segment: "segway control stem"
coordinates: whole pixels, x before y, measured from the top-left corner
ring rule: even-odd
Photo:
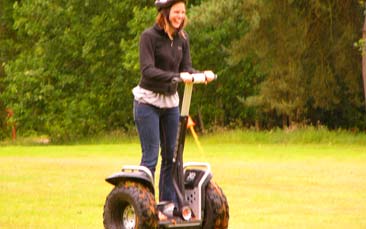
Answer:
[[[193,87],[193,84],[202,84],[208,82],[207,77],[205,73],[195,73],[191,74],[192,78],[192,82],[185,83],[184,92],[181,109],[180,118],[176,143],[173,160],[173,183],[177,196],[179,207],[179,213],[185,220],[189,220],[191,217],[191,210],[188,211],[188,205],[185,199],[184,177],[183,164],[183,154],[185,141],[186,131],[190,106]],[[175,83],[180,82],[184,81],[180,78],[173,79]],[[217,75],[210,75],[211,79],[213,80],[217,78]]]

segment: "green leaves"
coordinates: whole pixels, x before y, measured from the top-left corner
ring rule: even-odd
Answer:
[[[77,0],[71,1],[28,1],[14,4],[14,24],[22,51],[15,60],[6,62],[6,76],[3,81],[7,86],[1,97],[15,112],[20,134],[36,131],[40,134],[48,134],[55,141],[76,138],[119,127],[128,128],[129,124],[124,121],[130,119],[130,107],[124,99],[131,97],[132,82],[138,77],[129,74],[130,69],[126,69],[123,60],[131,56],[131,52],[120,48],[121,40],[129,40],[131,36],[128,25],[133,15],[133,7],[137,13],[139,4],[132,4],[134,1],[106,1],[102,2]],[[121,120],[125,120],[116,125],[116,120]]]
[[[135,7],[133,9],[133,14],[132,19],[128,21],[127,25],[129,33],[125,38],[121,39],[120,47],[124,52],[125,54],[122,61],[123,67],[136,77],[136,79],[139,79],[139,41],[141,33],[148,27],[153,25],[156,14],[156,9],[151,7],[145,7],[141,8]]]
[[[252,125],[262,123],[264,127],[277,126],[288,122],[324,123],[329,126],[356,127],[362,128],[366,126],[363,104],[361,77],[360,52],[352,46],[356,42],[361,48],[360,34],[363,16],[364,5],[352,0],[338,1],[248,0],[244,1],[226,0],[191,0],[188,11],[189,23],[187,29],[190,41],[193,66],[199,70],[212,70],[219,75],[218,80],[207,86],[195,86],[191,114],[202,120],[207,128],[217,125],[224,126]],[[35,134],[47,134],[55,141],[62,141],[117,129],[127,130],[133,126],[132,113],[132,89],[140,79],[138,47],[141,32],[154,23],[156,12],[153,0],[96,1],[92,0],[43,0],[21,1],[2,0],[0,10],[0,127],[5,130],[5,108],[12,108],[15,113],[13,119],[17,123],[19,135]]]

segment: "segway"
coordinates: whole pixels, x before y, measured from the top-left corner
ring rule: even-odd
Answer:
[[[201,162],[190,162],[183,164],[183,153],[187,128],[188,117],[193,85],[199,83],[207,83],[204,74],[192,74],[194,83],[185,83],[181,112],[175,150],[173,160],[173,182],[178,201],[178,207],[170,202],[162,202],[158,203],[155,199],[154,179],[149,169],[143,166],[123,166],[121,171],[114,174],[106,178],[106,181],[114,186],[113,190],[108,195],[104,206],[103,221],[104,227],[108,229],[134,229],[167,228],[214,228],[221,229],[228,228],[229,216],[229,208],[227,200],[222,190],[212,179],[213,177],[209,163]],[[168,218],[163,220],[159,220],[158,213],[160,211]],[[183,81],[177,78],[172,83],[176,84]]]

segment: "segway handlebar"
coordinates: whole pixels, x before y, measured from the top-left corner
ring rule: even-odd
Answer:
[[[203,72],[201,73],[194,73],[190,74],[192,77],[192,83],[195,84],[203,84],[208,82],[208,78],[206,74]],[[174,82],[172,83],[179,83],[184,82],[182,78],[178,77],[174,77],[172,81]],[[217,74],[213,74],[213,77],[209,77],[213,79],[211,80],[216,80],[217,78]]]

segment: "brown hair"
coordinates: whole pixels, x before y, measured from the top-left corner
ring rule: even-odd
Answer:
[[[157,16],[155,21],[157,25],[165,31],[171,40],[173,40],[173,36],[176,29],[172,26],[168,20],[169,16],[170,8],[167,8],[160,10]],[[186,16],[182,24],[178,30],[179,35],[185,39],[186,39],[186,36],[183,29],[186,27],[188,21],[187,16]]]

